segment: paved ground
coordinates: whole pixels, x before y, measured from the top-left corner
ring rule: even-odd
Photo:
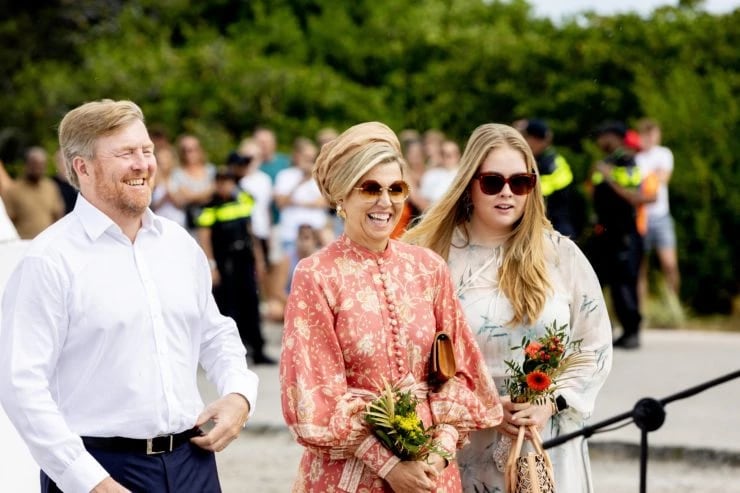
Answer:
[[[661,428],[648,434],[649,450],[647,491],[653,493],[740,493],[740,377],[685,399],[673,401],[665,406],[666,420]],[[631,410],[640,398],[649,397],[661,400],[678,392],[736,371],[740,368],[740,333],[693,332],[686,330],[649,330],[644,334],[642,347],[635,351],[617,351],[612,372],[602,393],[592,423],[596,423]],[[225,493],[257,492],[262,493],[289,492],[302,450],[292,439],[284,426],[280,409],[278,372],[276,367],[255,367],[261,378],[260,399],[255,413],[243,436],[217,457]],[[620,429],[594,435],[590,440],[595,488],[596,492],[617,493],[639,492],[639,456],[640,430],[632,423]],[[270,325],[265,328],[271,354],[279,355],[280,326]],[[204,382],[204,392],[211,395],[212,389]]]

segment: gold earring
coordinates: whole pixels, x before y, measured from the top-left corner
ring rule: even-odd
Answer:
[[[345,218],[346,220],[346,214],[341,205],[342,204],[338,204],[336,208],[336,212],[337,216],[344,220]]]

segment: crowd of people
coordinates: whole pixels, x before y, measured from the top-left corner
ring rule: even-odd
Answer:
[[[236,150],[208,159],[198,136],[183,134],[171,142],[163,131],[151,131],[159,167],[151,207],[157,214],[177,222],[197,237],[197,215],[215,193],[217,167],[225,165],[236,178],[238,187],[249,194],[254,202],[249,217],[252,238],[259,250],[255,267],[262,316],[281,322],[295,261],[327,244],[342,231],[342,224],[322,197],[310,173],[320,147],[338,134],[333,128],[322,129],[313,140],[303,136],[294,140],[291,154],[280,153],[274,130],[260,126],[240,142]],[[637,306],[647,298],[649,262],[652,252],[656,255],[668,289],[677,297],[680,288],[675,233],[669,206],[668,185],[673,167],[672,151],[661,145],[661,130],[658,123],[648,118],[637,121],[635,131],[618,121],[606,122],[594,131],[595,140],[605,157],[590,173],[586,185],[596,213],[592,237],[583,245],[603,284],[610,286],[614,299],[615,310],[627,336],[617,346],[639,347]],[[26,150],[23,174],[13,180],[0,163],[0,195],[4,211],[0,211],[0,237],[31,239],[74,208],[77,192],[69,183],[59,151],[54,154],[55,173],[47,177],[48,153],[37,145]],[[402,130],[399,137],[411,191],[392,237],[397,238],[450,188],[458,171],[461,153],[459,145],[438,130]],[[575,188],[573,172],[565,157],[553,146],[553,133],[542,119],[519,119],[511,125],[522,133],[535,157],[548,218],[556,231],[572,239],[581,240],[573,213]],[[295,249],[299,230],[310,226],[318,239],[313,249]],[[622,266],[610,260],[618,257],[626,262]],[[640,190],[640,195],[626,191],[630,189]],[[628,169],[631,179],[621,171]]]
[[[632,132],[620,121],[606,121],[593,131],[603,158],[595,163],[586,183],[595,214],[593,233],[580,250],[571,213],[575,177],[565,157],[556,150],[549,125],[539,118],[476,127],[463,149],[439,130],[395,132],[380,122],[361,123],[341,133],[325,128],[314,139],[296,137],[290,155],[279,152],[274,131],[260,126],[223,156],[208,157],[198,136],[187,134],[170,141],[165,133],[146,129],[142,112],[133,102],[101,101],[75,108],[62,121],[55,177],[47,177],[47,151],[37,146],[26,151],[23,175],[11,179],[0,162],[0,239],[34,239],[29,253],[14,274],[3,302],[0,381],[3,403],[41,465],[43,491],[137,490],[158,491],[169,469],[156,467],[143,480],[130,469],[145,466],[108,453],[150,451],[153,437],[168,436],[161,452],[174,453],[173,443],[192,445],[171,467],[194,467],[203,491],[218,491],[212,454],[233,440],[251,412],[256,394],[256,377],[246,366],[245,354],[253,364],[277,364],[277,355],[266,355],[261,329],[264,317],[285,322],[280,368],[284,418],[305,451],[296,491],[437,491],[493,491],[504,486],[502,467],[489,453],[524,427],[536,427],[548,439],[584,425],[611,367],[612,347],[638,349],[648,252],[655,249],[669,287],[677,293],[679,280],[667,189],[674,157],[660,142],[660,126],[643,118]],[[589,357],[589,363],[571,370],[553,402],[514,402],[506,395],[507,361],[518,357],[513,349],[521,339],[541,337],[553,324],[563,328]],[[383,380],[420,395],[419,416],[434,429],[442,450],[425,461],[400,461],[366,426],[363,417],[369,394]],[[586,449],[567,445],[551,452],[556,481],[562,491],[591,491]],[[430,343],[441,329],[454,339],[457,374],[438,388],[428,385]],[[223,397],[204,409],[192,383],[197,362],[203,365]],[[608,285],[621,334],[615,338],[601,289]],[[116,386],[116,398],[88,407],[97,388]],[[217,423],[207,434],[198,428],[210,420]],[[151,413],[144,403],[153,397],[158,401]],[[42,285],[43,306],[33,304]],[[110,276],[121,282],[111,294]],[[192,481],[184,472],[176,481]]]

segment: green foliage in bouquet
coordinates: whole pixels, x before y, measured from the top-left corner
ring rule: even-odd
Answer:
[[[426,428],[416,412],[418,400],[411,391],[401,391],[393,387],[386,381],[380,395],[368,404],[365,420],[371,427],[373,432],[384,445],[402,460],[426,460],[430,454],[435,453],[449,460],[449,454],[441,448],[432,436],[432,427]]]

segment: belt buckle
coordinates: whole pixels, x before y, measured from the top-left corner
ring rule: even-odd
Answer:
[[[171,452],[173,448],[173,435],[169,435],[167,436],[163,436],[152,438],[146,440],[146,455],[156,455],[164,453]],[[169,446],[161,450],[154,450],[153,443],[157,438],[169,438]]]

